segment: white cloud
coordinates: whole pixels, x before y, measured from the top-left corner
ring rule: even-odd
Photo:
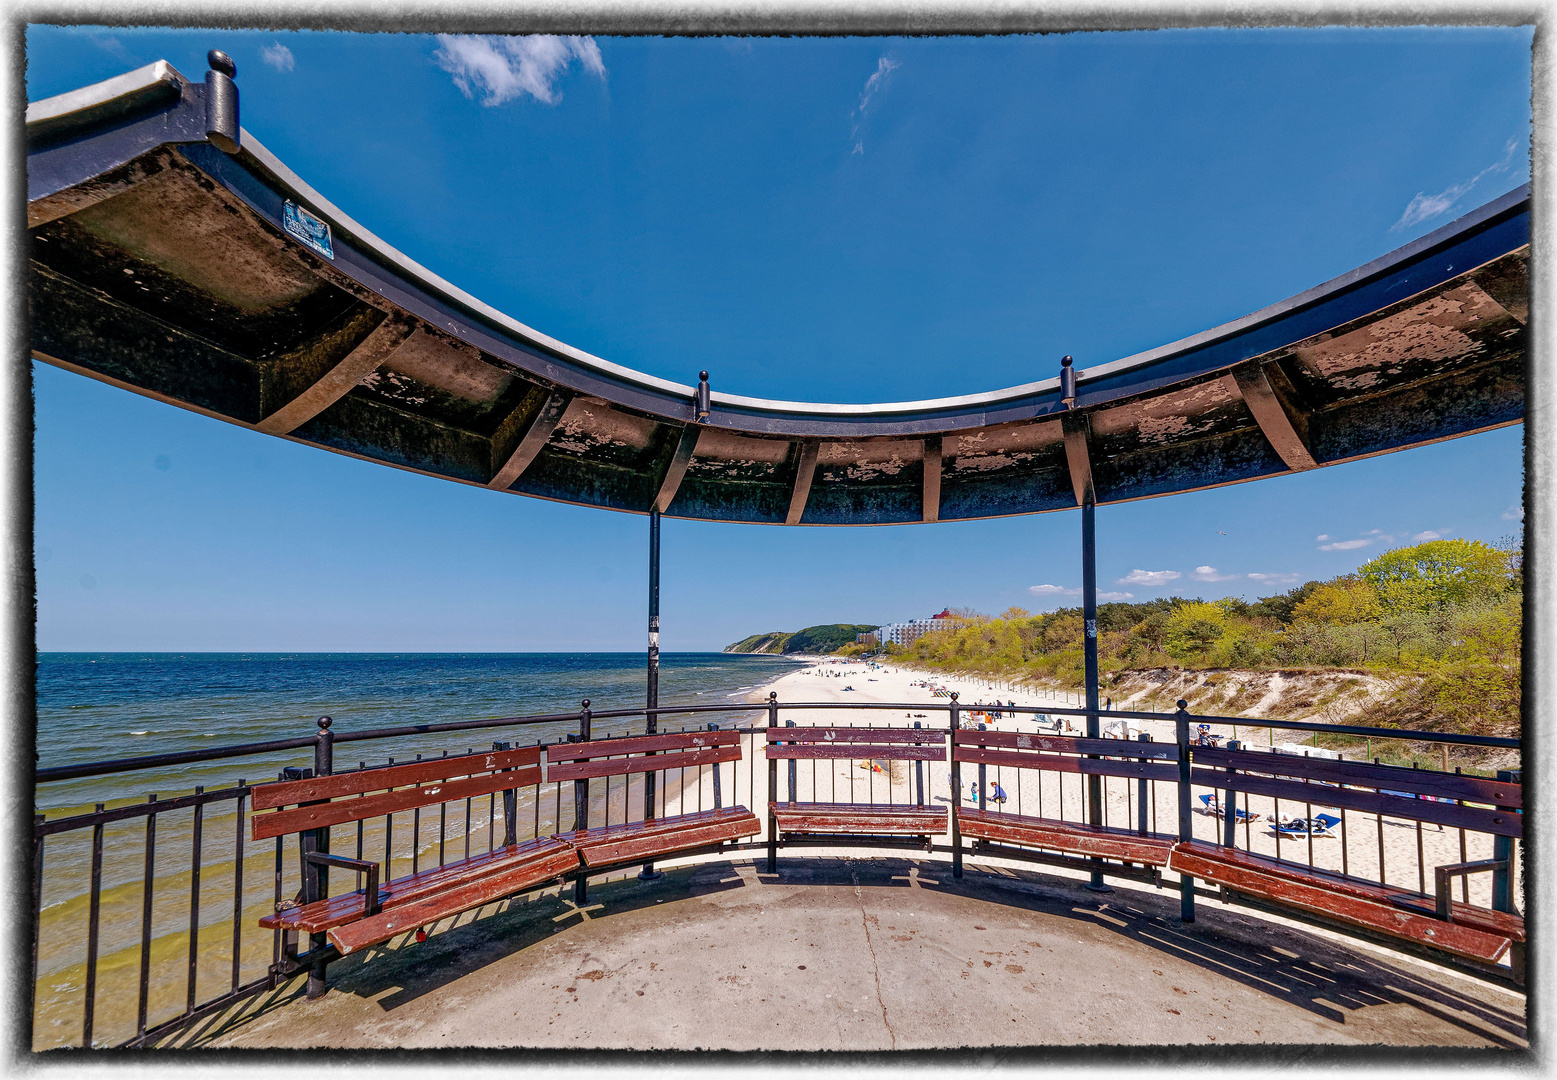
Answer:
[[[1411,199],[1401,217],[1391,228],[1390,232],[1396,232],[1447,213],[1487,175],[1507,171],[1517,144],[1517,139],[1511,139],[1507,142],[1502,158],[1468,180],[1451,186],[1436,194],[1430,195],[1420,192]]]
[[[1190,576],[1195,580],[1205,582],[1215,582],[1231,580],[1239,576],[1235,574],[1220,574],[1215,567],[1204,565],[1195,568]]]
[[[865,83],[858,103],[852,114],[856,119],[852,129],[850,139],[854,143],[851,154],[863,154],[863,141],[861,135],[861,129],[867,108],[876,94],[882,87],[886,76],[901,66],[900,62],[893,60],[886,55],[879,57],[876,71],[869,76]]]
[[[438,35],[439,47],[433,56],[441,68],[452,76],[456,86],[469,98],[481,91],[483,106],[496,106],[525,94],[548,105],[557,100],[554,83],[576,58],[586,71],[604,80],[607,74],[598,46],[592,37],[540,35],[512,36]]]
[[[1320,541],[1320,542],[1329,540],[1330,538],[1329,534],[1321,534],[1316,537],[1316,541]]]
[[[1297,582],[1298,574],[1289,572],[1273,573],[1252,572],[1247,575],[1249,579],[1264,585],[1279,584],[1293,584]]]
[[[1523,506],[1511,506],[1501,514],[1502,520],[1515,521],[1513,520],[1523,521],[1525,517],[1525,512]]]
[[[1032,595],[1040,596],[1079,595],[1082,589],[1076,588],[1068,589],[1057,585],[1049,584],[1030,586],[1028,590]]]
[[[1372,538],[1365,538],[1334,542],[1321,545],[1319,550],[1326,551],[1352,550],[1366,546],[1375,542]]]
[[[1178,579],[1184,576],[1179,572],[1170,570],[1152,571],[1134,569],[1129,573],[1116,581],[1120,584],[1129,584],[1158,587]]]
[[[1103,592],[1098,594],[1098,600],[1106,602],[1114,602],[1132,599],[1134,594],[1129,592]]]
[[[1432,530],[1428,530],[1413,535],[1410,539],[1415,543],[1442,539],[1444,535],[1439,532]]]
[[[295,67],[295,59],[291,50],[286,46],[277,43],[261,49],[261,59],[268,65],[280,72],[292,72]]]

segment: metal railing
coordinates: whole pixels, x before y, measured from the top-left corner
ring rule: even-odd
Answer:
[[[287,985],[306,970],[290,959],[282,931],[262,930],[256,922],[299,891],[299,861],[286,855],[283,838],[245,845],[251,782],[241,779],[227,786],[194,785],[192,792],[95,801],[92,811],[35,816],[33,870],[33,1046],[152,1046],[251,997]],[[327,717],[312,736],[37,769],[37,786],[200,764],[205,776],[216,764],[261,759],[267,776],[335,773],[339,746],[393,740],[422,747],[415,758],[461,756],[427,747],[428,736],[541,728],[535,745],[638,734],[669,719],[704,728],[711,717],[743,735],[744,751],[738,762],[588,781],[564,796],[564,780],[520,788],[516,800],[461,800],[374,821],[334,826],[330,850],[381,855],[384,883],[507,841],[570,831],[585,813],[588,824],[609,824],[733,804],[761,808],[769,798],[765,732],[801,712],[829,723],[867,715],[867,726],[967,727],[981,722],[1030,724],[1038,714],[1087,718],[1081,708],[960,704],[956,697],[937,703],[778,703],[696,705],[573,712],[336,732]],[[1255,814],[1266,817],[1258,797],[1194,817],[1186,754],[1179,782],[1101,776],[1099,814],[1083,790],[1088,778],[979,765],[976,793],[951,788],[951,762],[786,761],[780,791],[814,801],[976,803],[1018,814],[1186,835],[1232,844],[1241,824],[1245,849],[1288,859],[1296,842],[1310,866],[1387,881],[1386,815],[1341,815],[1339,865],[1311,829],[1302,840],[1254,833]],[[1109,710],[1102,719],[1160,725],[1187,743],[1189,724],[1238,729],[1263,728],[1390,742],[1518,750],[1517,739],[1346,725],[1193,715]],[[1425,838],[1420,820],[1415,825],[1415,890],[1425,895],[1438,867],[1474,858],[1510,856],[1505,840],[1457,830],[1458,846],[1439,832]],[[1074,869],[1141,879],[1141,868],[1032,851],[1031,859]],[[1347,834],[1361,828],[1377,831],[1377,864],[1358,867],[1348,855]],[[767,817],[759,811],[764,832],[736,849],[767,848]],[[1487,886],[1460,878],[1462,898]],[[1489,888],[1517,889],[1507,875]],[[953,837],[931,850],[952,853]],[[398,762],[359,762],[360,770]]]

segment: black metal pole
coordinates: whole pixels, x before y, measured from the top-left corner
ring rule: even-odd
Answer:
[[[660,511],[652,507],[649,514],[648,629],[646,692],[646,735],[657,733],[657,708],[659,703],[660,557]],[[655,817],[656,777],[654,771],[644,773],[644,820],[649,820]],[[644,863],[639,875],[640,880],[652,880],[662,875],[654,869],[652,860]]]
[[[1095,529],[1095,502],[1089,490],[1082,503],[1082,554],[1085,688],[1086,696],[1086,735],[1092,740],[1100,737],[1099,714],[1099,678],[1097,628],[1097,603]],[[1087,777],[1087,818],[1090,826],[1102,825],[1102,777],[1096,774]],[[1087,888],[1093,891],[1106,892],[1113,891],[1104,883],[1101,869],[1093,869]],[[1097,866],[1101,859],[1094,857],[1091,861]]]
[[[334,734],[330,731],[333,721],[329,716],[322,716],[317,719],[318,731],[316,736],[314,776],[327,776],[333,773],[333,750]],[[327,991],[326,971],[328,963],[322,959],[315,959],[308,973],[305,995],[310,1001],[322,997]],[[304,865],[304,875],[311,872],[315,875],[312,901],[328,897],[328,869],[324,865]],[[330,829],[326,827],[314,831],[315,839],[311,849],[328,855],[330,848]],[[318,955],[328,943],[326,934],[310,934],[310,951]]]
[[[1187,701],[1182,699],[1176,702],[1175,729],[1178,758],[1178,780],[1177,789],[1178,831],[1180,843],[1187,843],[1193,840],[1191,809],[1191,750]],[[1181,920],[1185,922],[1195,922],[1194,879],[1188,873],[1180,871]]]

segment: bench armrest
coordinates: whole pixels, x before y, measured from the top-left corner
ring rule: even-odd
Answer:
[[[319,852],[308,852],[303,855],[305,862],[327,866],[334,866],[351,870],[368,875],[365,890],[366,903],[364,915],[369,916],[378,914],[380,910],[380,900],[378,887],[380,867],[376,862],[355,859]]]
[[[1434,871],[1435,887],[1435,916],[1442,921],[1452,921],[1452,904],[1451,883],[1453,878],[1468,876],[1474,873],[1505,870],[1509,867],[1507,860],[1491,859],[1436,866]]]

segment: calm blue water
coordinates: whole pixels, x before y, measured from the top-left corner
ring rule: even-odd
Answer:
[[[575,711],[584,697],[598,710],[638,707],[644,702],[645,658],[641,653],[552,654],[40,653],[37,678],[39,767],[181,751],[215,745],[313,735],[319,715],[331,715],[337,734],[382,727]],[[38,809],[60,808],[234,782],[272,777],[283,764],[312,765],[311,750],[284,755],[209,763],[40,786]],[[760,685],[795,668],[800,662],[779,657],[679,652],[661,657],[661,705],[738,703]],[[338,745],[337,766],[484,747],[497,738],[528,742],[561,738],[573,725],[544,725]],[[596,735],[642,728],[640,721],[597,721]],[[661,727],[678,729],[684,722],[666,717]]]

